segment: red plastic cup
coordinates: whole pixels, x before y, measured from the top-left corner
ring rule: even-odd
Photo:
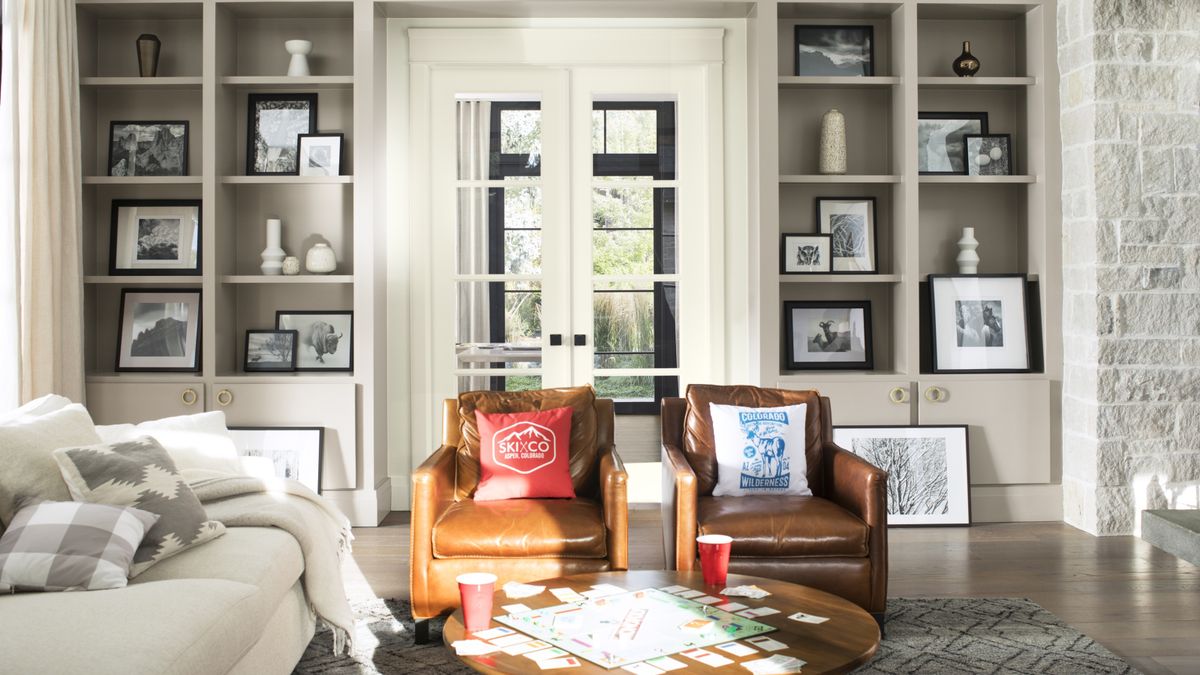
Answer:
[[[732,538],[725,535],[711,534],[697,537],[697,543],[703,577],[707,586],[726,585]]]
[[[465,629],[468,633],[485,630],[490,626],[494,591],[497,578],[494,574],[486,573],[467,573],[460,575],[456,578],[459,586]]]

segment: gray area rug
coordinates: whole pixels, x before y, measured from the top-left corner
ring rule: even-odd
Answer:
[[[889,599],[887,630],[877,657],[856,673],[892,674],[909,673],[934,674],[991,673],[1082,675],[1086,674],[1137,674],[1130,665],[1033,602],[1012,598],[969,599]],[[330,656],[331,638],[326,630],[319,631],[294,672],[300,674],[362,675],[408,673],[465,675],[474,672],[458,662],[456,657],[441,644],[441,620],[431,622],[431,644],[417,647],[413,640],[413,625],[407,600],[372,600],[353,603],[359,621],[355,658]]]

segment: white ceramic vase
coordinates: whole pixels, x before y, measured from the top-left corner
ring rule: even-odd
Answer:
[[[826,112],[822,118],[819,157],[819,174],[846,174],[847,168],[845,117],[838,109],[834,108]]]
[[[282,274],[286,276],[294,276],[299,274],[300,270],[300,266],[299,259],[294,256],[286,256],[282,263]]]
[[[281,247],[281,220],[272,218],[266,220],[266,247],[261,254],[262,263],[261,268],[263,274],[272,276],[281,274],[285,252]]]
[[[317,243],[306,253],[305,268],[309,273],[318,274],[326,274],[331,273],[336,270],[336,258],[333,250],[327,243]]]
[[[310,76],[309,66],[306,58],[312,49],[312,42],[307,40],[287,40],[284,44],[286,50],[291,56],[287,75],[293,77]]]
[[[979,244],[974,235],[975,228],[971,227],[964,227],[962,231],[962,237],[957,243],[960,250],[956,260],[960,274],[977,274],[977,271],[980,258],[976,251]]]

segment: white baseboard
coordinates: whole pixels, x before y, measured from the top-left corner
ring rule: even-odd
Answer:
[[[1038,485],[976,486],[971,488],[971,500],[972,522],[978,523],[997,522],[1018,522],[1063,521],[1062,486],[1057,484]]]
[[[407,474],[402,475],[389,475],[391,495],[391,503],[393,510],[402,511],[407,511],[411,509],[411,476]]]
[[[320,494],[335,504],[347,517],[354,527],[376,527],[390,511],[392,507],[390,478],[384,480],[377,488],[358,490],[325,490]]]

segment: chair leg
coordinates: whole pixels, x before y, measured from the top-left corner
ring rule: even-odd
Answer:
[[[886,612],[879,612],[877,613],[872,613],[872,617],[877,621],[879,627],[881,638],[885,637],[885,630]]]
[[[422,645],[429,644],[430,640],[429,635],[429,621],[427,620],[415,620],[415,643],[418,645]]]

